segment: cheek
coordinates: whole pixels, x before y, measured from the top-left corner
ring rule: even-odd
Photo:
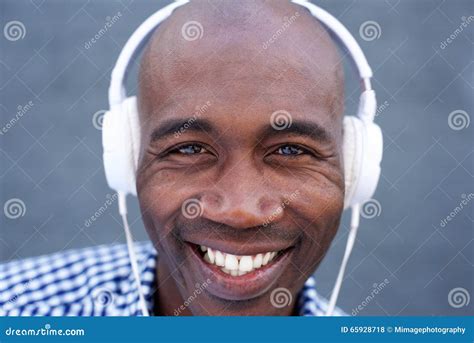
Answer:
[[[142,175],[137,175],[137,193],[143,220],[148,233],[153,241],[157,242],[169,236],[171,226],[167,224],[173,216],[180,208],[180,199],[174,182],[170,181],[168,177],[162,173],[153,174],[144,172]]]
[[[164,171],[154,172],[151,167],[150,170],[142,173],[142,175],[137,175],[137,191],[142,213],[147,217],[151,216],[156,221],[163,225],[167,222],[169,218],[179,212],[181,205],[186,199],[187,194],[185,190],[190,188],[185,183],[186,181],[175,178],[171,173]]]
[[[339,218],[343,210],[344,194],[344,181],[343,176],[339,169],[334,169],[321,172],[308,174],[298,177],[293,178],[291,188],[298,190],[298,194],[295,198],[294,208],[305,221],[310,222],[317,226],[330,224],[335,219]]]
[[[302,192],[301,197],[305,216],[308,216],[313,222],[325,222],[333,218],[339,217],[343,209],[344,193],[343,188],[331,183],[327,183],[323,184],[319,183],[314,185],[308,184]]]
[[[137,175],[137,190],[143,222],[150,238],[158,250],[174,256],[182,256],[179,252],[183,251],[182,241],[178,239],[179,232],[176,231],[175,224],[175,219],[183,215],[182,210],[183,205],[189,199],[196,197],[195,188],[196,183],[194,179],[187,177],[180,177],[175,174],[168,171],[153,171],[151,167],[150,170]]]
[[[173,229],[173,220],[180,209],[180,203],[179,198],[166,183],[159,182],[153,178],[144,183],[141,179],[141,187],[137,188],[139,203],[143,221],[147,232],[156,249],[167,266],[175,266],[170,268],[176,269],[176,266],[181,265],[185,258],[182,254],[183,249],[182,242],[178,239]]]
[[[295,220],[299,225],[303,232],[302,247],[304,262],[313,265],[318,264],[327,251],[338,229],[343,209],[344,192],[342,187],[329,182],[325,184],[307,184],[305,188],[300,192],[300,196],[294,204],[297,212]]]

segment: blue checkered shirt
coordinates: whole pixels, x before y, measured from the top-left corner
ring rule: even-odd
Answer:
[[[40,257],[29,258],[0,265],[0,316],[134,316],[141,315],[138,298],[138,293],[131,269],[126,245],[108,245],[77,250],[73,250]],[[141,269],[142,288],[150,314],[153,310],[153,300],[155,296],[155,277],[157,253],[150,242],[135,243],[139,268]],[[323,316],[328,302],[317,294],[315,287],[315,281],[312,276],[306,282],[298,297],[298,311],[301,316]],[[333,315],[346,315],[337,308]]]

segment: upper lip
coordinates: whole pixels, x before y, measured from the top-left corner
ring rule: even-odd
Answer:
[[[292,247],[293,245],[286,244],[270,243],[272,244],[266,243],[253,242],[245,243],[240,243],[228,241],[212,240],[203,240],[200,242],[196,242],[188,241],[189,243],[200,246],[200,245],[226,253],[241,256],[256,255],[260,253],[264,253],[276,251],[280,251],[285,250]]]

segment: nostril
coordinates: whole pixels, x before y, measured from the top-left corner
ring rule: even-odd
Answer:
[[[207,208],[216,209],[220,208],[222,206],[223,202],[223,197],[217,194],[211,193],[207,193],[202,195],[201,200],[206,206]]]
[[[254,188],[253,190],[236,185],[229,185],[228,189],[214,187],[210,190],[200,194],[200,200],[206,210],[202,212],[204,218],[236,228],[246,228],[260,226],[269,219],[278,221],[282,214],[278,211],[280,203],[279,198],[276,194],[271,194],[268,192]]]
[[[280,202],[268,199],[261,199],[259,205],[260,210],[267,215],[269,215],[274,213],[277,211],[281,210],[281,204]]]

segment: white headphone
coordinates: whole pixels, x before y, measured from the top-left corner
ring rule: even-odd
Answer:
[[[345,179],[345,191],[344,208],[352,208],[351,226],[344,256],[327,310],[327,315],[332,315],[342,282],[344,271],[354,243],[359,221],[360,206],[372,197],[378,183],[383,149],[383,142],[381,130],[374,122],[376,110],[376,96],[371,84],[372,71],[359,45],[347,29],[332,15],[315,5],[305,0],[292,0],[293,3],[303,6],[328,29],[339,38],[349,53],[357,68],[363,87],[356,116],[345,116],[343,124],[343,152]],[[173,10],[189,2],[189,0],[179,0],[159,10],[140,25],[128,40],[121,52],[112,73],[108,95],[110,110],[103,116],[102,137],[104,166],[108,185],[119,194],[119,211],[123,219],[132,268],[137,284],[142,314],[149,315],[141,288],[141,284],[131,236],[126,217],[126,194],[136,195],[135,174],[137,168],[140,142],[140,128],[136,101],[136,97],[126,97],[125,82],[128,70],[141,47],[157,26],[172,14]]]

